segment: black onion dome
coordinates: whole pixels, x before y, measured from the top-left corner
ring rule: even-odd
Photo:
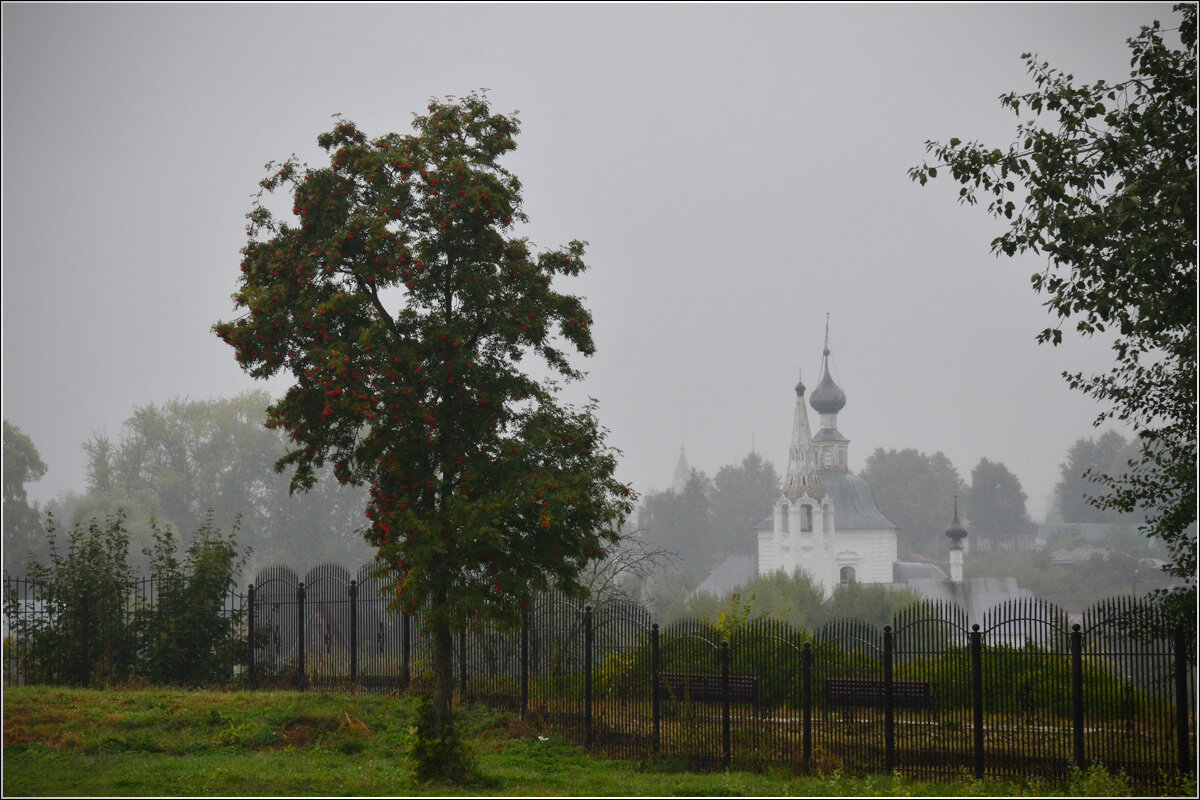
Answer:
[[[805,385],[803,384],[802,379],[798,379],[798,382],[795,387],[795,392],[798,397],[803,397],[805,393],[806,389]]]
[[[838,412],[845,406],[846,396],[843,390],[836,385],[829,373],[826,360],[823,370],[822,378],[816,389],[812,393],[810,397],[810,405],[820,414],[834,414]],[[828,356],[830,350],[824,349],[824,356]]]
[[[962,526],[959,520],[957,508],[957,496],[955,499],[955,508],[953,520],[949,528],[945,531],[945,535],[951,540],[951,549],[960,549],[962,540],[969,534]]]

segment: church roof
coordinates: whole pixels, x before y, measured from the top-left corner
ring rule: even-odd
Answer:
[[[878,508],[875,502],[869,484],[862,478],[849,472],[821,471],[819,475],[821,484],[827,494],[832,498],[834,505],[835,530],[864,530],[897,529],[896,525],[886,518]],[[773,515],[768,515],[753,530],[773,530]]]
[[[863,478],[847,472],[821,471],[820,478],[822,485],[834,501],[835,513],[835,529],[873,529],[888,528],[895,529],[897,526],[885,517],[876,505],[869,485]]]
[[[829,441],[842,442],[850,441],[835,428],[822,428],[812,437],[812,441],[817,442]]]

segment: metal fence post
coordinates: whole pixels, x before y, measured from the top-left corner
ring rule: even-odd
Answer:
[[[1072,694],[1073,728],[1073,761],[1077,767],[1083,768],[1085,755],[1084,746],[1084,704],[1082,658],[1082,633],[1080,624],[1073,624],[1070,636],[1071,672]]]
[[[731,731],[730,708],[730,646],[728,640],[723,640],[720,645],[719,655],[720,660],[722,695],[722,750],[724,766],[728,767],[731,760]]]
[[[974,776],[977,780],[982,780],[984,776],[984,717],[983,694],[982,649],[982,635],[979,624],[973,624],[970,636],[971,681],[973,712],[973,734]]]
[[[803,643],[801,667],[802,671],[802,697],[803,719],[802,741],[803,763],[803,774],[808,775],[811,770],[812,746],[812,704],[811,691],[813,656],[811,641]]]
[[[412,619],[411,615],[403,614],[401,618],[401,672],[402,688],[407,689],[411,680],[411,658],[410,654],[411,644],[411,623]]]
[[[248,588],[247,594],[248,598],[248,659],[249,685],[251,689],[257,688],[257,680],[255,658],[256,633],[255,626],[255,586],[251,583]]]
[[[306,592],[302,581],[297,587],[296,591],[298,615],[298,677],[299,687],[303,692],[307,687],[306,659],[305,646],[305,622],[304,603]]]
[[[357,594],[358,590],[357,581],[352,579],[349,586],[350,616],[350,679],[351,687],[357,687],[357,652],[358,648],[357,635]]]
[[[884,714],[885,762],[886,771],[890,774],[895,770],[895,741],[893,647],[893,631],[890,625],[885,625],[883,631],[883,651],[882,655],[884,675]]]
[[[661,740],[661,727],[660,723],[661,717],[659,684],[660,662],[660,636],[658,623],[653,623],[651,627],[651,661],[652,747],[654,755],[659,752]]]
[[[527,608],[522,615],[520,663],[520,709],[521,717],[525,718],[528,712],[529,690],[529,628],[530,616]]]
[[[584,688],[585,742],[588,747],[593,741],[592,702],[592,657],[593,635],[593,610],[589,604],[584,610]]]
[[[89,608],[90,590],[84,589],[82,595],[81,617],[82,629],[81,641],[82,659],[81,684],[86,688],[89,682],[90,670],[89,647]]]
[[[1189,707],[1187,687],[1186,634],[1183,627],[1178,627],[1174,633],[1174,667],[1178,760],[1180,772],[1185,775],[1194,772],[1196,763],[1190,758],[1189,735]]]
[[[458,656],[459,666],[459,690],[461,701],[465,703],[467,699],[467,661],[466,652],[467,632],[465,628],[460,631],[459,640]]]

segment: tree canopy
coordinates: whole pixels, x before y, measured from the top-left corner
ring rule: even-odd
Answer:
[[[433,653],[435,736],[448,735],[452,689],[451,631],[483,615],[513,619],[530,593],[552,585],[577,591],[580,570],[614,544],[631,504],[631,491],[613,478],[617,458],[596,418],[594,403],[578,410],[559,403],[553,380],[538,380],[521,368],[531,355],[559,382],[579,379],[570,356],[593,354],[592,317],[579,298],[556,290],[554,280],[584,272],[584,242],[533,254],[530,242],[513,231],[523,221],[521,184],[499,161],[516,146],[517,116],[491,113],[486,96],[430,101],[426,114],[414,116],[412,133],[370,137],[344,118],[316,140],[329,155],[328,165],[310,168],[293,159],[271,165],[250,214],[235,304],[247,312],[214,328],[253,377],[290,374],[291,386],[269,409],[268,425],[288,432],[289,450],[277,466],[291,470],[294,489],[312,487],[319,467],[330,463],[338,481],[369,487],[367,536],[393,583],[398,605],[410,611],[425,602]],[[290,195],[292,217],[276,216],[263,198],[278,191]]]
[[[45,533],[38,519],[39,513],[36,504],[29,504],[25,486],[42,478],[47,468],[31,439],[17,427],[4,419],[3,424],[3,521],[4,569],[21,573],[26,556],[45,554]]]
[[[730,555],[756,553],[757,543],[752,533],[754,525],[771,513],[772,504],[780,491],[779,478],[773,465],[752,451],[740,463],[722,466],[712,480],[701,471],[691,470],[681,490],[670,489],[647,494],[639,510],[638,526],[644,533],[646,540],[679,556],[682,568],[689,570],[701,581],[722,557]]]
[[[1074,523],[1105,523],[1119,521],[1124,515],[1119,511],[1097,503],[1096,499],[1107,491],[1101,476],[1120,474],[1126,470],[1130,459],[1136,456],[1136,448],[1116,431],[1107,431],[1097,438],[1081,437],[1068,450],[1065,461],[1060,465],[1060,479],[1054,489],[1054,505],[1063,522]]]
[[[965,494],[966,485],[950,460],[941,452],[928,455],[911,448],[897,451],[878,448],[868,458],[860,475],[870,486],[880,511],[899,527],[898,547],[901,558],[916,557],[940,561],[948,546],[944,533],[952,518],[955,495]]]
[[[347,562],[370,559],[371,551],[362,538],[366,492],[330,480],[318,481],[312,492],[290,495],[288,478],[277,473],[273,465],[288,452],[286,438],[279,432],[264,428],[271,397],[264,391],[250,391],[234,397],[205,400],[178,399],[136,407],[117,437],[95,436],[83,445],[88,461],[87,493],[76,501],[71,521],[102,520],[123,509],[137,567],[146,568],[139,554],[153,543],[150,518],[188,535],[210,523],[227,530],[239,523],[241,543],[252,548],[254,566],[283,562],[301,571],[325,560]]]
[[[1113,368],[1104,374],[1064,373],[1069,385],[1106,404],[1096,423],[1115,418],[1131,425],[1137,434],[1141,452],[1125,471],[1104,477],[1110,491],[1095,500],[1099,506],[1125,512],[1145,508],[1147,530],[1166,544],[1172,556],[1171,570],[1189,583],[1177,606],[1194,622],[1196,559],[1196,429],[1197,75],[1196,4],[1180,4],[1178,27],[1167,31],[1157,20],[1129,40],[1131,72],[1125,80],[1082,84],[1033,55],[1022,56],[1035,85],[1034,91],[1002,95],[999,102],[1019,117],[1016,141],[1004,149],[953,139],[925,144],[934,159],[908,171],[922,185],[944,168],[960,185],[960,201],[971,205],[986,197],[988,214],[1008,220],[1007,230],[991,242],[993,252],[1010,256],[1028,252],[1047,256],[1046,266],[1030,278],[1058,323],[1038,334],[1039,342],[1060,343],[1063,325],[1071,322],[1084,337],[1103,332],[1112,338]]]
[[[970,530],[976,537],[990,539],[995,544],[1004,544],[1004,549],[1015,549],[1016,540],[1020,537],[1032,535],[1035,525],[1026,508],[1027,495],[1023,490],[1019,480],[1005,465],[982,458],[972,471],[970,484],[965,497],[965,508],[970,521]]]

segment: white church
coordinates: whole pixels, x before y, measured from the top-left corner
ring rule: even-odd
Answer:
[[[850,583],[893,583],[897,555],[897,527],[879,511],[867,482],[848,470],[848,440],[837,428],[837,415],[846,404],[846,395],[830,376],[828,362],[830,351],[826,341],[820,381],[807,400],[818,414],[820,427],[815,435],[811,434],[803,381],[797,382],[793,428],[788,465],[780,497],[775,502],[771,515],[756,526],[759,574],[805,570],[829,597],[838,585]]]

